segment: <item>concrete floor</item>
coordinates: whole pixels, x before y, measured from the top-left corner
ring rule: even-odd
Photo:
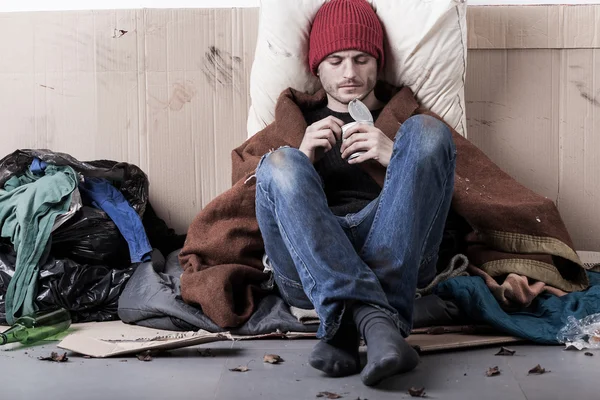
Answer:
[[[156,356],[149,362],[143,362],[134,357],[122,357],[111,359],[88,359],[69,353],[69,361],[65,363],[38,361],[37,356],[47,356],[53,351],[60,351],[54,342],[6,351],[0,350],[1,396],[6,399],[192,399],[196,400],[209,399],[231,400],[236,399],[316,399],[320,392],[331,392],[350,400],[398,399],[410,398],[406,391],[411,387],[424,387],[429,398],[434,399],[543,399],[600,399],[600,385],[597,378],[600,365],[600,351],[591,356],[585,356],[583,352],[565,351],[560,347],[521,345],[510,346],[517,352],[513,357],[494,356],[500,347],[424,355],[418,369],[405,375],[389,379],[376,388],[365,387],[358,376],[335,379],[325,377],[306,363],[307,357],[316,340],[271,340],[257,341],[219,342],[167,352]],[[264,364],[264,354],[278,354],[285,361],[278,365]],[[538,364],[552,372],[542,375],[527,375],[528,370]],[[487,378],[485,371],[497,365],[502,374]],[[240,365],[248,365],[250,370],[244,373],[228,371]],[[198,350],[211,349],[214,357],[203,357]]]

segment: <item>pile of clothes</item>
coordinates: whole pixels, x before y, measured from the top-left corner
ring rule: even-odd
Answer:
[[[140,263],[149,262],[154,248],[165,254],[181,248],[185,240],[185,235],[178,235],[157,216],[148,201],[148,179],[145,173],[135,165],[105,160],[82,163],[69,155],[45,150],[19,150],[0,160],[0,322],[12,323],[17,317],[52,308],[63,307],[70,311],[74,322],[101,321],[116,319],[119,295]]]

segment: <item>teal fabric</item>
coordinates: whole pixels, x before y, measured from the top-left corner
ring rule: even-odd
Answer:
[[[14,275],[7,289],[5,305],[7,322],[11,325],[18,316],[33,314],[36,310],[34,303],[37,293],[37,284],[40,260],[44,259],[49,250],[49,239],[56,217],[68,211],[71,201],[71,195],[78,183],[77,173],[70,166],[59,166],[49,165],[42,176],[35,175],[29,171],[20,176],[14,176],[5,183],[4,191],[0,189],[0,216],[1,236],[10,239],[14,246],[17,256]]]
[[[508,334],[527,339],[540,344],[558,344],[557,334],[567,323],[570,316],[580,319],[590,315],[600,313],[600,273],[588,271],[590,285],[587,290],[580,292],[575,292],[559,297],[546,293],[542,293],[535,298],[531,305],[516,312],[507,312],[502,309],[481,277],[457,277],[441,283],[436,287],[436,294],[445,299],[454,301],[465,315],[474,321],[492,326]]]

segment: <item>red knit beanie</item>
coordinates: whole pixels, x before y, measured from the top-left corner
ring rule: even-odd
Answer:
[[[310,34],[309,53],[309,65],[312,72],[315,76],[320,63],[329,55],[336,52],[348,50],[358,50],[369,54],[376,58],[380,69],[383,67],[384,61],[383,38],[383,30],[380,22],[371,5],[365,0],[330,0],[320,8],[315,17]]]

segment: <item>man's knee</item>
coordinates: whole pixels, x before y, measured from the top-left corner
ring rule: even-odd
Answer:
[[[402,141],[397,139],[404,135],[409,135],[409,138],[418,149],[419,154],[425,158],[436,157],[446,155],[452,158],[456,152],[451,130],[444,122],[434,117],[427,115],[416,115],[409,118],[401,127],[395,143],[396,146],[403,146]]]
[[[288,147],[283,147],[264,155],[260,162],[256,172],[257,182],[262,184],[273,185],[281,189],[292,188],[297,187],[305,168],[304,164],[308,162],[308,158],[299,149]]]

